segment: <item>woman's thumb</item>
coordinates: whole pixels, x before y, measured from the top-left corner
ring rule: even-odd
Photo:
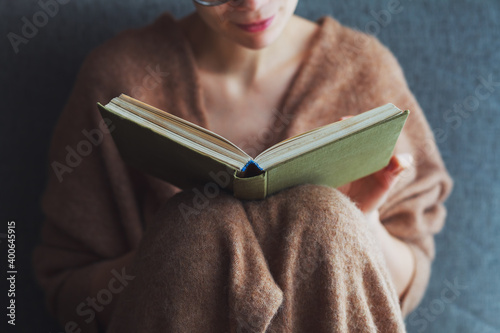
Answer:
[[[379,180],[384,188],[387,190],[394,186],[397,182],[401,173],[405,170],[409,169],[413,162],[413,158],[411,154],[407,153],[399,154],[392,156],[387,166],[379,172],[377,173]]]

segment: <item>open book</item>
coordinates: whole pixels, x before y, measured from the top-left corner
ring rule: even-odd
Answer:
[[[228,140],[195,124],[122,94],[104,105],[97,103],[102,116],[111,120],[114,128],[111,133],[123,159],[130,165],[184,189],[199,186],[209,187],[216,184],[233,192],[236,197],[242,199],[261,199],[278,191],[296,185],[308,183],[337,187],[375,172],[388,164],[397,140],[409,113],[408,109],[403,111],[391,104],[387,104],[356,116],[315,129],[280,142],[253,158]]]

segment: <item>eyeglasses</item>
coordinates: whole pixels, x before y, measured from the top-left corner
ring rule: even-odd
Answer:
[[[216,6],[221,5],[225,3],[232,1],[230,0],[193,0],[197,3],[204,6]],[[236,3],[239,3],[243,0],[231,0]]]

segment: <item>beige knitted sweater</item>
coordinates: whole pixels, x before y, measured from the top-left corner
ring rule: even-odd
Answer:
[[[404,331],[402,318],[417,306],[424,293],[435,253],[433,236],[443,228],[446,212],[443,204],[452,186],[421,108],[408,88],[399,64],[390,51],[374,38],[341,25],[330,16],[317,20],[320,27],[306,58],[277,108],[277,116],[254,147],[257,152],[288,137],[389,102],[412,112],[396,147],[396,153],[412,153],[416,162],[392,191],[380,211],[381,220],[390,233],[409,244],[416,258],[415,274],[405,295],[398,300],[381,255],[365,226],[363,216],[351,201],[336,190],[318,186],[302,186],[284,191],[263,201],[243,202],[223,193],[198,203],[199,213],[185,217],[177,209],[183,203],[194,207],[197,192],[193,190],[180,191],[171,185],[125,165],[106,131],[96,107],[97,102],[105,103],[122,92],[206,127],[206,114],[192,52],[175,19],[166,12],[152,24],[140,29],[125,31],[102,45],[88,55],[55,130],[49,156],[49,180],[41,203],[46,216],[41,241],[34,254],[33,260],[38,279],[45,291],[49,308],[63,326],[80,328],[85,332],[96,332],[99,325],[108,326],[110,332],[376,332]],[[99,323],[94,315],[101,311],[107,312],[110,323]],[[103,285],[96,276],[109,275],[109,283]]]

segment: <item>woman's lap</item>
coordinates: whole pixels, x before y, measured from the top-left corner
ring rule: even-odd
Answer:
[[[324,332],[375,331],[394,332],[404,330],[396,294],[384,266],[382,257],[371,237],[362,214],[347,198],[334,189],[319,186],[305,185],[286,190],[261,201],[241,201],[222,193],[209,201],[204,208],[186,215],[182,205],[192,204],[195,194],[188,191],[175,195],[159,213],[156,220],[146,231],[134,264],[133,273],[136,277],[120,299],[109,332],[152,332],[161,330],[173,332],[265,332]]]

